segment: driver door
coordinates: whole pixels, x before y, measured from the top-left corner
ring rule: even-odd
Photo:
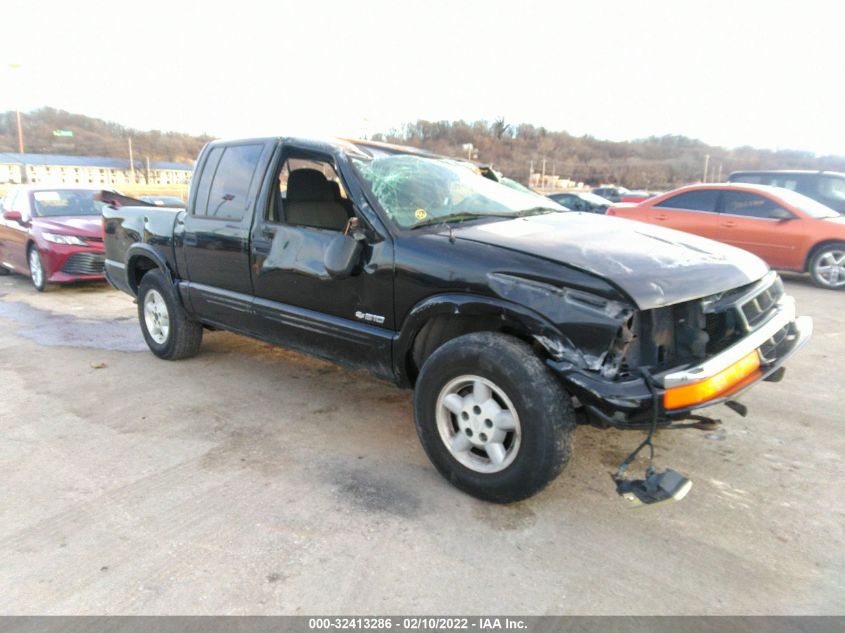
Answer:
[[[265,214],[254,223],[251,244],[251,265],[256,317],[264,337],[278,344],[349,365],[364,367],[384,376],[392,375],[390,346],[393,336],[393,242],[376,234],[361,223],[364,246],[360,261],[346,278],[332,278],[323,262],[334,240],[348,228],[350,220],[361,222],[331,156],[286,145],[279,160],[279,166],[270,184]]]
[[[772,199],[755,193],[742,191],[724,191],[722,198],[721,212],[719,219],[719,240],[754,253],[773,267],[799,269],[803,267],[803,257],[799,245],[805,243],[801,221],[795,221],[795,216],[781,207]]]

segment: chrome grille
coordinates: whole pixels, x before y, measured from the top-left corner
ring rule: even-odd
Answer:
[[[783,283],[779,277],[775,277],[774,281],[769,285],[750,298],[746,300],[738,306],[745,324],[747,332],[755,329],[760,323],[764,322],[770,313],[775,309],[778,302],[784,293]]]
[[[103,254],[95,253],[77,253],[68,258],[62,267],[62,272],[72,275],[102,275],[104,271],[104,262],[105,258]]]
[[[769,339],[761,345],[758,351],[761,357],[762,363],[770,363],[777,359],[778,355],[778,350],[781,345],[789,336],[794,325],[790,323],[777,332]]]

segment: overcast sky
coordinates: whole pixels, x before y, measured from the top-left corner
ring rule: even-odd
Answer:
[[[558,2],[435,0],[372,2],[365,0],[338,2],[237,0],[197,2],[146,0],[123,2],[4,0],[0,50],[0,111],[48,105],[142,129],[172,130],[228,137],[283,134],[352,135],[385,130],[417,119],[504,119],[616,140],[680,133],[718,145],[800,149],[845,155],[845,28],[840,3],[815,1],[623,1]]]

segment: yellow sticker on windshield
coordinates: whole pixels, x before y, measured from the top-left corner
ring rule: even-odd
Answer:
[[[427,213],[425,209],[419,208],[415,211],[415,215],[416,219],[421,220],[425,219],[427,217]]]

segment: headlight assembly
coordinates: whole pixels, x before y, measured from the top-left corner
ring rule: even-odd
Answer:
[[[45,232],[42,235],[46,241],[57,244],[69,245],[88,246],[88,243],[83,239],[79,237],[71,235],[54,234]]]

